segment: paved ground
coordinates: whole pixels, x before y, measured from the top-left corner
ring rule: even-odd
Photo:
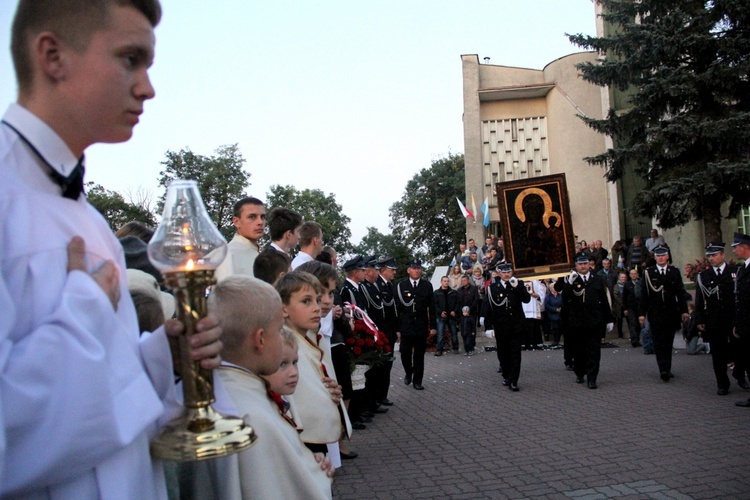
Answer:
[[[484,352],[469,358],[462,355],[426,356],[425,391],[417,391],[402,384],[403,370],[398,359],[394,366],[390,399],[396,403],[387,414],[377,415],[366,430],[356,432],[351,445],[361,456],[344,464],[335,477],[334,494],[337,499],[394,498],[398,499],[555,498],[750,498],[750,409],[736,407],[733,402],[750,397],[750,393],[733,385],[728,396],[717,396],[709,355],[687,356],[684,350],[676,350],[673,363],[674,380],[666,384],[659,379],[655,358],[622,342],[620,347],[603,349],[597,391],[575,383],[574,373],[564,370],[562,350],[524,352],[518,393],[514,393],[502,386],[495,352]]]

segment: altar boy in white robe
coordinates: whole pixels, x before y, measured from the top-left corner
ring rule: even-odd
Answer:
[[[19,0],[13,24],[11,46],[19,92],[18,101],[7,109],[0,124],[0,431],[0,497],[32,499],[133,498],[167,498],[161,463],[150,458],[149,440],[176,409],[172,358],[164,327],[139,338],[137,317],[126,286],[123,249],[104,220],[82,195],[84,150],[92,144],[128,141],[147,100],[155,96],[147,72],[154,55],[154,28],[162,15],[158,0]],[[199,334],[192,338],[192,356],[210,370],[219,364],[219,325],[211,316],[198,324]],[[166,332],[174,335],[183,329],[178,322],[168,322]]]
[[[334,470],[329,459],[321,453],[314,453],[303,444],[295,421],[286,408],[280,409],[283,402],[264,377],[276,373],[283,359],[284,341],[280,331],[282,327],[282,304],[277,291],[266,282],[239,275],[224,279],[214,287],[208,300],[209,309],[222,319],[224,349],[222,353],[223,361],[217,372],[223,386],[240,414],[244,416],[258,436],[256,444],[240,453],[218,459],[184,464],[182,471],[181,495],[186,498],[231,500],[236,499],[331,499],[331,480]],[[281,393],[288,394],[294,391],[292,387]],[[296,343],[293,333],[287,338]]]

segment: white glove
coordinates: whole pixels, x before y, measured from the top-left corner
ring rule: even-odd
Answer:
[[[514,275],[509,281],[509,283],[511,286],[515,288],[518,284],[518,280]]]
[[[485,318],[484,317],[480,317],[479,319],[480,325],[481,326],[483,327],[485,322]]]
[[[606,325],[606,329],[607,333],[611,333],[612,332],[614,327],[614,323],[609,323]]]
[[[568,283],[573,283],[578,276],[578,273],[574,270],[573,269],[568,277]]]

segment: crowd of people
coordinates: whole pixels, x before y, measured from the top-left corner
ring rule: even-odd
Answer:
[[[258,198],[246,197],[235,203],[233,221],[236,231],[208,296],[208,315],[198,321],[188,344],[189,358],[215,372],[216,408],[245,418],[260,436],[254,447],[226,457],[169,468],[150,456],[149,441],[181,410],[178,338],[186,326],[174,318],[176,302],[160,285],[162,277],[146,258],[150,229],[134,222],[114,233],[83,197],[84,151],[93,144],[128,141],[147,100],[156,95],[147,74],[154,58],[154,28],[162,17],[159,0],[19,0],[12,28],[12,52],[19,92],[18,102],[9,106],[0,124],[0,149],[5,175],[0,191],[2,273],[0,277],[0,496],[11,498],[163,498],[180,495],[201,498],[332,498],[332,476],[342,460],[357,458],[347,439],[395,403],[388,398],[395,350],[399,350],[406,385],[423,392],[427,341],[436,341],[436,355],[459,350],[461,335],[465,356],[474,353],[478,323],[494,331],[503,384],[518,392],[522,350],[539,348],[545,331],[555,346],[565,339],[565,363],[588,388],[596,389],[602,334],[627,319],[631,342],[655,352],[661,380],[671,380],[671,339],[682,322],[688,324],[686,335],[709,341],[720,394],[728,393],[727,365],[731,352],[735,378],[746,389],[750,302],[750,236],[737,235],[732,245],[746,265],[730,266],[724,261],[724,244],[710,243],[705,250],[712,267],[700,273],[692,323],[680,273],[669,264],[669,251],[656,232],[644,243],[637,237],[629,247],[618,241],[610,256],[597,240],[590,248],[581,241],[574,272],[555,281],[519,280],[504,257],[502,241],[490,235],[480,249],[473,240],[461,246],[452,269],[436,290],[423,277],[420,259],[401,264],[386,256],[353,256],[340,266],[347,277],[339,281],[337,253],[325,244],[321,226],[282,206],[268,211]],[[358,327],[367,330],[361,346],[376,345],[385,355],[368,370],[362,389],[351,375],[360,344],[353,342]],[[397,265],[407,265],[408,279],[394,283]],[[267,233],[272,242],[261,250],[260,239]]]

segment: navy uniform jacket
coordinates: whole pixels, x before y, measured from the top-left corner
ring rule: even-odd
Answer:
[[[584,329],[588,331],[597,331],[605,334],[604,329],[607,323],[613,322],[608,287],[603,277],[590,272],[588,281],[584,282],[580,275],[571,283],[566,282],[561,293],[563,300],[563,308],[567,310],[567,326],[574,331]]]
[[[639,312],[641,316],[647,315],[650,324],[659,328],[666,328],[672,331],[681,329],[681,314],[687,313],[687,298],[680,272],[674,266],[666,266],[666,276],[662,276],[656,266],[651,266],[644,271],[641,281],[641,298]]]
[[[750,338],[750,269],[743,265],[740,265],[737,274],[735,293],[736,301],[736,307],[734,321],[735,330],[737,334],[744,338]]]
[[[345,280],[343,284],[340,289],[341,297],[343,302],[348,302],[361,308],[364,309],[366,303],[365,299],[360,290],[361,284],[359,286],[355,287],[349,280]]]
[[[497,334],[502,334],[504,329],[510,331],[523,324],[525,317],[522,304],[530,302],[531,297],[522,280],[518,280],[516,287],[510,285],[504,286],[501,279],[497,278],[488,288],[482,305],[482,314],[485,318],[485,329],[493,328]]]
[[[431,329],[436,329],[436,315],[432,285],[424,279],[420,279],[416,288],[413,287],[410,279],[405,279],[396,286],[396,303],[398,308],[399,322],[399,331],[402,336],[428,336]]]
[[[364,309],[380,329],[383,322],[384,314],[383,301],[378,286],[374,283],[364,280],[360,285],[361,289],[361,293],[364,299],[364,303],[359,306]]]
[[[695,311],[697,324],[704,324],[707,332],[728,332],[734,326],[735,300],[734,287],[737,270],[735,266],[726,265],[722,275],[718,277],[713,267],[700,272],[697,279],[696,300],[696,306]]]
[[[376,321],[381,330],[389,336],[389,339],[395,338],[395,334],[398,330],[398,315],[396,301],[395,297],[396,293],[394,282],[387,282],[382,276],[378,276],[376,283],[383,303],[383,317],[382,324]]]

